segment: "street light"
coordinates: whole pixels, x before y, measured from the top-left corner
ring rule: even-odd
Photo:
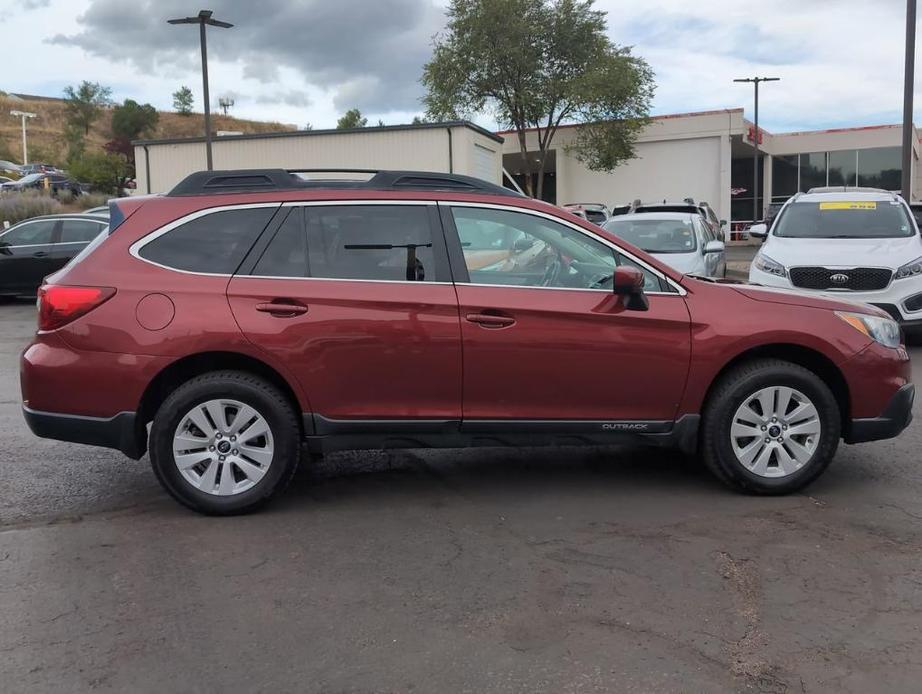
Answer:
[[[197,16],[173,19],[168,20],[168,24],[198,24],[200,28],[200,40],[202,60],[203,87],[204,97],[204,112],[207,170],[213,170],[209,88],[207,62],[206,25],[224,28],[232,28],[233,24],[211,18],[214,12],[210,10],[201,10]]]
[[[27,141],[27,125],[26,127],[27,119],[36,117],[38,114],[16,110],[12,110],[9,114],[15,117],[21,117],[22,137],[23,159],[23,165],[28,164]]]
[[[916,0],[907,0],[905,54],[904,83],[904,102],[902,136],[902,165],[901,182],[902,196],[907,202],[911,202],[911,181],[913,126],[912,120],[913,112],[914,69],[915,51],[916,16]]]
[[[760,218],[758,202],[758,180],[759,130],[758,124],[759,104],[759,83],[766,82],[780,81],[780,78],[772,77],[755,77],[751,78],[739,78],[732,81],[737,82],[754,83],[754,122],[753,145],[754,150],[753,157],[754,174],[753,183],[753,223],[757,222]]]

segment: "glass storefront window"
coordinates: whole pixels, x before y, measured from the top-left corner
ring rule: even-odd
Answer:
[[[772,163],[772,197],[779,196],[789,197],[798,191],[798,155],[794,155],[774,156]]]
[[[816,153],[800,154],[800,191],[805,192],[814,187],[822,187],[827,185],[826,152],[820,152]]]
[[[901,151],[899,147],[885,147],[858,150],[858,173],[857,177],[858,185],[898,191],[901,187]]]
[[[828,181],[830,186],[856,186],[857,163],[856,150],[847,150],[829,152],[828,158],[829,166],[829,176]]]

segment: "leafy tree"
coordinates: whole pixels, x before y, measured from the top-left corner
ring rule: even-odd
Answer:
[[[126,99],[123,104],[115,107],[112,113],[111,129],[113,137],[129,140],[133,140],[146,133],[153,132],[159,120],[159,112],[150,104],[139,104],[131,99]]]
[[[367,118],[363,117],[359,109],[354,108],[347,111],[343,116],[338,119],[336,127],[338,129],[344,129],[361,128],[367,126]]]
[[[67,150],[67,161],[69,162],[83,155],[86,145],[84,133],[78,125],[71,124],[66,126],[63,137]]]
[[[633,156],[636,137],[647,121],[654,88],[652,71],[643,59],[631,54],[630,48],[616,45],[607,37],[605,13],[592,8],[595,0],[450,0],[447,30],[436,38],[432,60],[425,66],[422,81],[427,91],[424,100],[430,119],[460,118],[490,109],[500,123],[516,130],[528,194],[542,197],[545,161],[561,124],[582,124],[568,150],[593,170],[610,171]],[[527,130],[534,129],[539,155],[528,156]],[[533,186],[532,174],[537,174],[537,186]]]
[[[416,125],[424,124],[432,122],[431,120],[423,116],[417,115],[412,118],[411,124]]]
[[[70,85],[64,89],[64,95],[66,99],[66,108],[68,123],[73,126],[83,129],[84,135],[88,135],[90,127],[97,120],[101,108],[111,103],[111,89],[100,84],[84,81],[76,89]]]
[[[378,119],[377,126],[378,127],[383,127],[386,125],[382,119]]]
[[[192,113],[194,98],[192,90],[188,87],[184,85],[173,94],[173,108],[181,115],[187,116]]]
[[[104,152],[87,152],[70,162],[68,166],[68,173],[78,181],[90,184],[93,190],[109,194],[117,194],[119,189],[123,186],[128,173],[128,165],[124,158],[116,154]]]
[[[314,128],[313,124],[309,122],[307,122],[302,129],[302,130],[307,131],[312,131]]]

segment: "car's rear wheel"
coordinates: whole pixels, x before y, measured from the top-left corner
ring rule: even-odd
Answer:
[[[226,515],[248,512],[265,503],[286,486],[294,474],[300,456],[300,431],[295,411],[288,399],[271,384],[256,376],[244,372],[220,371],[205,374],[192,379],[178,388],[163,402],[154,418],[150,436],[150,457],[155,474],[167,491],[183,505],[205,514]]]
[[[702,454],[707,465],[717,477],[729,485],[748,492],[763,494],[782,494],[796,491],[816,479],[830,463],[836,451],[841,433],[840,410],[835,397],[824,381],[808,369],[792,363],[773,359],[762,359],[743,364],[722,377],[709,399],[704,415],[702,435]]]

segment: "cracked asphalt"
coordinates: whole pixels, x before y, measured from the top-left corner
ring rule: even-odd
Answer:
[[[0,305],[0,681],[3,692],[224,692],[228,691],[549,693],[614,691],[915,692],[922,681],[922,439],[919,421],[898,440],[842,449],[828,472],[806,492],[785,498],[752,498],[729,492],[679,454],[638,448],[441,451],[339,454],[302,468],[288,493],[265,512],[241,518],[209,519],[184,510],[161,493],[145,460],[133,462],[117,453],[33,438],[20,416],[17,359],[35,324],[32,305]],[[915,349],[917,381],[921,375],[922,350]]]

